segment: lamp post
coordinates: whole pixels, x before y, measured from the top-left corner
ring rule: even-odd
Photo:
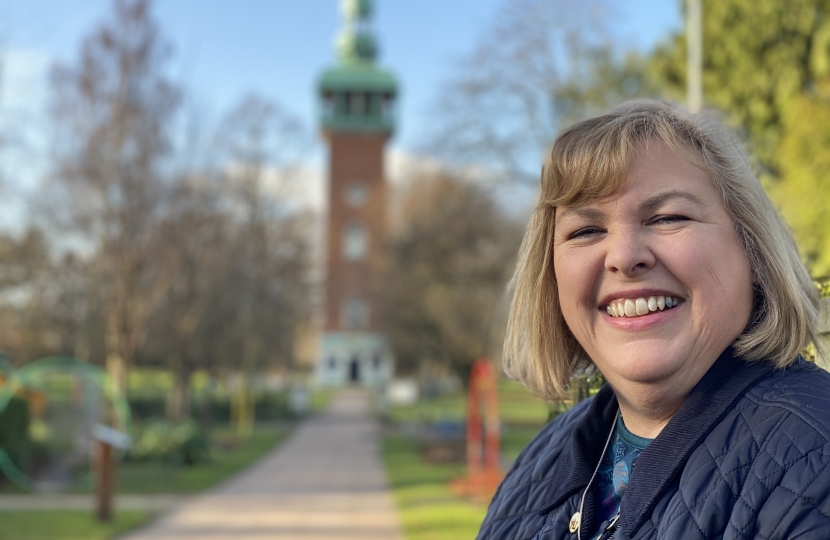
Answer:
[[[687,13],[686,20],[687,55],[687,103],[689,111],[693,113],[699,112],[703,105],[702,72],[702,0],[686,0]]]

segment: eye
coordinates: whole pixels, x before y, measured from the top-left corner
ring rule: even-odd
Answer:
[[[594,226],[587,226],[589,227],[584,227],[575,231],[568,236],[568,240],[571,240],[589,238],[597,234],[604,232],[601,228]]]
[[[668,225],[690,220],[686,216],[678,215],[658,215],[649,220],[646,224],[663,225]]]

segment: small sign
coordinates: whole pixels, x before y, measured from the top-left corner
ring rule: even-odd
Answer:
[[[291,412],[298,415],[304,415],[309,411],[310,399],[308,390],[303,386],[298,386],[292,387],[290,394],[290,404]]]
[[[100,441],[112,447],[123,450],[129,448],[131,444],[131,439],[129,435],[108,426],[101,424],[97,424],[93,427],[93,431],[92,435],[93,439]]]
[[[387,391],[388,399],[392,404],[402,406],[414,406],[418,401],[419,394],[417,382],[412,379],[398,379],[391,382]]]

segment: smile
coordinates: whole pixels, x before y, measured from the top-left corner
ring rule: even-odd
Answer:
[[[607,305],[606,310],[609,315],[613,317],[624,317],[631,318],[646,315],[652,312],[660,311],[673,308],[679,305],[680,301],[674,297],[666,296],[651,296],[642,298],[614,300]]]

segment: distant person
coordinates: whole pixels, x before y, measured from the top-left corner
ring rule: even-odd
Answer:
[[[725,127],[703,115],[691,115],[659,102],[637,101],[571,127],[559,137],[542,172],[540,199],[521,246],[504,354],[505,371],[547,400],[560,399],[573,375],[596,367],[608,383],[595,395],[549,423],[519,457],[494,496],[478,539],[764,539],[830,540],[830,374],[798,355],[810,343],[817,344],[819,298],[787,229],[768,200],[744,152]]]

